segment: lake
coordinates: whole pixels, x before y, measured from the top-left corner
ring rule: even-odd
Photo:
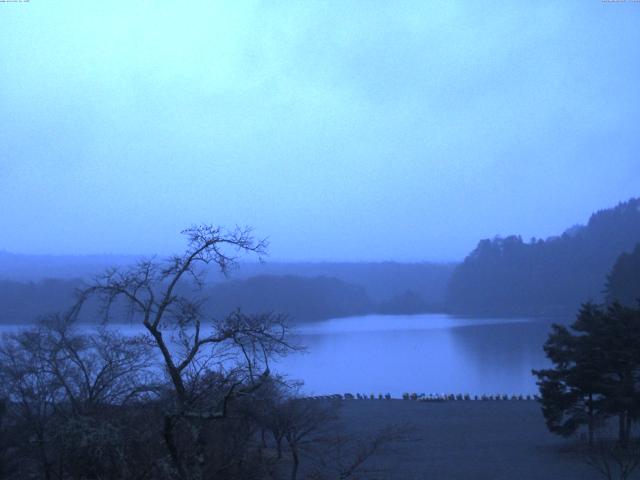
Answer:
[[[291,355],[279,361],[274,369],[305,381],[304,390],[310,394],[355,393],[371,394],[390,393],[397,398],[404,392],[428,393],[511,394],[534,394],[538,391],[530,369],[544,367],[549,365],[542,348],[552,322],[538,319],[486,319],[460,318],[442,314],[424,314],[420,315],[375,315],[337,319],[303,325],[297,328],[298,341],[307,346],[307,353]]]
[[[399,398],[403,392],[429,393],[510,394],[533,394],[538,392],[531,370],[549,365],[542,348],[552,321],[536,319],[512,319],[462,318],[441,314],[423,314],[419,315],[373,315],[336,319],[296,326],[294,330],[297,342],[307,347],[306,352],[293,354],[280,360],[272,366],[272,370],[304,381],[303,391],[311,396],[339,393],[386,394]],[[121,325],[117,327],[129,333],[142,333],[142,327],[137,325]],[[0,325],[0,332],[15,330],[16,326]]]

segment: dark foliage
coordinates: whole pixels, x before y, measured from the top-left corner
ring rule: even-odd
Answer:
[[[39,282],[20,282],[5,280],[0,280],[0,323],[7,323],[18,324],[34,322],[38,317],[67,309],[75,300],[74,291],[83,284],[80,280],[45,279]]]
[[[526,242],[517,236],[480,241],[476,248],[455,271],[450,281],[447,296],[448,305],[455,311],[482,314],[566,314],[575,310],[585,298],[600,302],[605,277],[620,254],[633,248],[640,240],[640,199],[632,199],[611,209],[600,211],[592,215],[587,225],[573,227],[558,237]]]
[[[428,312],[440,312],[445,308],[441,305],[437,304],[428,304],[415,290],[406,290],[406,291],[395,296],[391,299],[381,303],[377,309],[379,313],[386,314],[414,314]]]
[[[537,376],[541,394],[542,410],[550,431],[566,436],[573,434],[580,426],[587,425],[589,433],[589,440],[593,443],[595,428],[608,417],[617,416],[619,421],[619,441],[623,444],[628,443],[632,423],[640,417],[640,309],[633,309],[614,303],[605,308],[590,303],[582,306],[575,322],[569,327],[555,325],[544,347],[546,353],[553,364],[553,368],[532,372]]]
[[[266,262],[262,264],[253,264],[243,263],[234,274],[234,278],[244,279],[250,277],[263,275],[278,276],[292,276],[309,278],[326,277],[334,278],[347,283],[363,287],[368,296],[376,302],[385,302],[403,294],[408,290],[412,290],[428,304],[434,304],[443,303],[446,287],[456,265],[452,263],[431,263],[363,262],[353,263],[345,262],[289,263]]]
[[[624,253],[619,256],[607,278],[606,287],[606,299],[608,303],[618,302],[624,305],[629,306],[639,305],[640,299],[640,244],[639,242],[631,253]]]
[[[365,314],[376,311],[373,303],[363,288],[334,278],[327,277],[257,276],[241,281],[219,283],[213,286],[208,293],[209,300],[205,306],[214,316],[223,316],[239,308],[248,313],[256,313],[264,311],[276,311],[284,313],[294,321],[309,321]]]

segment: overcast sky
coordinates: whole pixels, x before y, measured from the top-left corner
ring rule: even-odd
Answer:
[[[587,220],[590,213],[640,194],[640,4],[581,1],[424,2],[340,1],[331,2],[67,1],[32,0],[28,3],[0,3],[0,250],[28,253],[166,253],[183,248],[180,230],[194,223],[253,225],[258,235],[271,238],[270,258],[282,260],[461,260],[481,238],[510,234],[545,237]]]

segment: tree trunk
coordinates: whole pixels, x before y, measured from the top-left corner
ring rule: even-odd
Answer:
[[[299,464],[299,458],[298,454],[297,449],[295,446],[290,445],[293,463],[292,462],[292,467],[290,480],[295,480],[297,479],[297,475]]]
[[[589,394],[588,414],[589,418],[588,425],[588,443],[591,448],[594,442],[595,419],[593,409],[593,398],[592,394]]]
[[[193,473],[192,478],[195,480],[201,480],[203,476],[204,469],[205,463],[206,441],[203,431],[202,425],[194,425],[193,428],[195,440],[196,448],[195,446],[196,459],[195,470]]]
[[[43,471],[44,479],[47,480],[51,480],[52,477],[51,472],[51,465],[48,459],[45,446],[44,436],[38,433],[38,441],[39,451],[41,459]]]
[[[278,459],[282,459],[282,437],[274,436],[275,440],[276,440],[277,452],[277,457]]]
[[[625,411],[620,413],[618,417],[619,421],[619,441],[620,445],[625,446],[627,445],[629,440],[628,419],[628,412]]]
[[[179,476],[180,480],[188,480],[184,466],[175,443],[173,434],[174,426],[172,418],[167,415],[164,420],[163,436],[164,438],[165,444],[168,450],[173,464]]]

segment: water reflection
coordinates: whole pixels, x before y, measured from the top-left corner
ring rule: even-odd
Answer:
[[[306,392],[319,394],[352,392],[371,393],[389,393],[398,397],[402,392],[491,394],[496,393],[534,394],[537,390],[531,369],[547,365],[542,348],[551,322],[526,319],[472,319],[429,314],[409,316],[370,316],[339,319],[302,326],[297,329],[298,340],[309,348],[307,353],[293,355],[278,362],[277,369],[293,378],[304,379]]]
[[[298,326],[295,330],[297,341],[307,347],[307,352],[294,354],[278,361],[273,367],[290,378],[305,380],[304,390],[309,394],[354,393],[378,394],[390,393],[396,397],[405,392],[429,393],[510,394],[532,394],[538,392],[530,370],[548,365],[542,347],[549,330],[551,321],[526,319],[488,319],[458,318],[440,314],[426,314],[413,316],[377,315],[337,319]],[[145,332],[140,324],[110,324],[128,336]],[[25,328],[14,325],[0,325],[0,333]]]

